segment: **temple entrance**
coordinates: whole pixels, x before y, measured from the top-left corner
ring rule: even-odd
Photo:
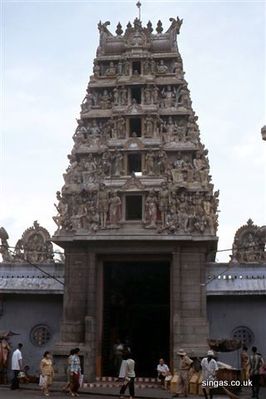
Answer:
[[[156,375],[156,366],[160,357],[164,357],[169,362],[170,344],[170,263],[165,261],[126,261],[104,262],[104,288],[103,321],[102,362],[102,374],[106,376],[117,376],[118,360],[114,352],[115,345],[119,342],[129,346],[136,362],[136,372],[138,376],[149,377]]]

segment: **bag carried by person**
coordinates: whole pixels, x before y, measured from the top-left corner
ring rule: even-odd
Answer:
[[[46,384],[46,377],[42,375],[40,375],[39,381],[39,385],[40,387],[44,387]]]
[[[79,383],[81,389],[83,386],[84,376],[85,375],[81,374],[79,376]]]

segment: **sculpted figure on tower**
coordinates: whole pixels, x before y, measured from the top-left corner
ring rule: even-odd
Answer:
[[[74,144],[69,160],[69,165],[64,175],[65,183],[61,192],[57,193],[57,215],[53,218],[58,228],[56,234],[76,234],[80,231],[89,235],[108,234],[108,230],[117,229],[134,236],[137,231],[148,235],[151,228],[152,234],[193,235],[208,235],[215,236],[218,224],[217,220],[218,194],[214,194],[209,169],[208,152],[200,140],[200,134],[187,83],[184,77],[183,62],[178,49],[177,38],[183,21],[178,18],[171,18],[169,27],[164,33],[161,21],[157,22],[157,28],[153,30],[151,21],[144,27],[141,21],[137,19],[125,27],[118,23],[114,34],[109,28],[110,22],[99,23],[100,40],[93,66],[93,73],[86,89],[86,93],[81,105],[81,112],[73,138]]]

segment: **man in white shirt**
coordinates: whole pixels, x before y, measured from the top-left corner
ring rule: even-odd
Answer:
[[[157,367],[158,378],[161,382],[161,384],[164,388],[165,380],[166,376],[170,373],[169,367],[166,365],[163,358],[162,357],[159,361],[159,365],[158,363]]]
[[[208,399],[208,395],[207,393],[209,390],[210,399],[212,399],[213,395],[212,391],[214,382],[216,379],[216,371],[218,370],[218,366],[216,361],[214,358],[214,352],[210,349],[207,353],[207,357],[203,358],[201,362],[202,372],[202,387],[205,398],[206,399]]]
[[[11,382],[11,389],[14,390],[19,388],[19,381],[18,377],[19,373],[22,369],[22,355],[21,350],[23,346],[21,343],[19,343],[17,349],[13,352],[12,357],[11,364],[11,368],[13,372],[13,378]]]

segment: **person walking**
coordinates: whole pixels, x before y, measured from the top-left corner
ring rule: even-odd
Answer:
[[[216,371],[218,370],[218,366],[216,361],[214,358],[214,352],[210,349],[207,353],[207,357],[203,358],[201,362],[202,372],[202,388],[204,395],[205,399],[208,399],[208,391],[209,393],[210,399],[214,398],[213,397],[213,384],[216,379]]]
[[[13,352],[11,362],[11,368],[13,372],[13,376],[10,389],[12,390],[19,389],[19,381],[18,377],[19,373],[22,369],[22,359],[23,361],[21,350],[23,346],[23,344],[19,343],[16,350]]]
[[[193,362],[193,360],[189,358],[189,357],[186,352],[182,349],[180,349],[176,354],[180,356],[179,369],[179,381],[177,385],[177,391],[176,395],[173,396],[175,397],[179,397],[179,395],[187,397],[188,396],[189,386],[189,372],[192,366]]]
[[[54,375],[54,371],[51,353],[47,350],[44,354],[40,364],[40,370],[41,374],[40,379],[40,385],[45,396],[50,396],[49,389],[52,384]]]
[[[123,355],[123,359],[126,363],[125,368],[125,375],[124,382],[120,390],[120,398],[123,398],[126,390],[127,388],[129,389],[130,399],[133,399],[135,396],[135,376],[136,378],[135,369],[135,362],[132,358],[132,355],[129,353],[127,353]]]
[[[73,355],[70,355],[70,360],[69,358],[70,364],[70,390],[71,396],[79,396],[78,392],[80,385],[79,380],[80,382],[81,370],[80,360],[79,356],[80,350],[79,348],[75,348],[73,351]]]
[[[260,383],[260,369],[264,363],[262,356],[258,353],[257,352],[257,347],[253,346],[252,349],[252,354],[250,357],[250,377],[252,384],[252,398],[254,398],[259,399]]]
[[[62,387],[62,391],[67,393],[71,393],[70,387],[71,383],[70,378],[70,370],[71,360],[71,356],[74,355],[74,349],[71,349],[68,357],[67,360],[66,370],[67,380],[66,384]]]

